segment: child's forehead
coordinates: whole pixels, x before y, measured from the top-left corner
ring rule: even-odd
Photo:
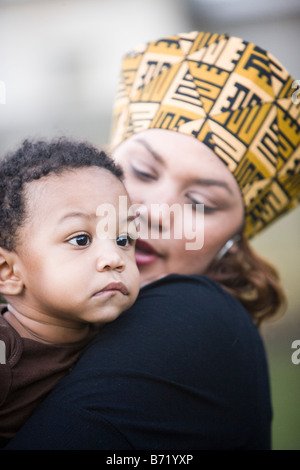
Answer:
[[[82,183],[90,186],[95,183],[96,185],[101,184],[105,181],[112,185],[122,187],[123,183],[114,174],[102,167],[90,166],[91,167],[67,168],[57,172],[52,172],[39,178],[30,181],[25,184],[25,188],[28,192],[29,188],[32,190],[41,190],[50,186],[54,186],[63,187],[69,184],[71,192],[73,189],[76,193],[76,187],[75,182],[78,184]]]
[[[78,203],[83,203],[87,201],[91,203],[102,203],[115,201],[116,197],[127,194],[124,184],[113,174],[109,171],[101,167],[94,166],[67,170],[59,173],[51,173],[39,179],[26,183],[24,190],[25,202],[28,210],[37,208],[43,204],[54,206],[56,204],[60,207]]]

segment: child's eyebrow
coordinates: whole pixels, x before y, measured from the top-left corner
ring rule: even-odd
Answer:
[[[130,222],[138,218],[139,214],[137,213],[138,214],[130,215],[128,213],[128,216],[121,219],[119,219],[119,222],[123,223]]]
[[[62,223],[67,220],[71,218],[77,218],[92,219],[96,218],[96,214],[91,214],[83,212],[75,211],[68,213],[63,215],[59,220],[58,223]]]
[[[137,213],[133,215],[128,215],[126,219],[128,221],[132,221],[138,218],[139,214],[140,213]]]
[[[76,218],[82,218],[91,220],[97,218],[96,212],[95,214],[84,213],[86,212],[73,211],[75,212],[71,212],[64,215],[59,219],[58,223],[62,223],[67,220],[69,219]],[[138,212],[137,214],[129,215],[129,214],[125,217],[124,218],[122,222],[130,222],[134,220],[138,217]]]

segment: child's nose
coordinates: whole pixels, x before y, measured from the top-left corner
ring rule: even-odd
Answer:
[[[96,264],[96,268],[98,272],[109,270],[115,270],[121,273],[125,268],[125,263],[121,255],[118,251],[118,247],[109,246],[105,245],[100,252],[97,257]]]

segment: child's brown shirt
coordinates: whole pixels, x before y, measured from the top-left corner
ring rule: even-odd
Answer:
[[[89,336],[82,341],[73,343],[61,344],[46,344],[28,338],[24,338],[2,317],[7,307],[3,306],[0,310],[0,342],[1,351],[0,372],[0,449],[8,442],[32,413],[36,407],[61,378],[66,375],[79,356],[85,346],[93,337],[96,331],[92,325]]]

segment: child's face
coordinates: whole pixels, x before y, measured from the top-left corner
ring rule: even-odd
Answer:
[[[134,224],[128,220],[129,201],[119,209],[119,196],[127,196],[124,186],[116,177],[106,170],[95,167],[91,167],[49,176],[28,184],[26,190],[26,212],[29,216],[24,226],[20,229],[19,240],[16,250],[24,284],[24,288],[15,305],[18,310],[26,315],[41,321],[55,320],[56,324],[75,327],[84,322],[108,322],[114,320],[123,311],[130,307],[137,297],[139,286],[139,275],[134,256],[134,242],[128,235]],[[103,213],[102,217],[95,214],[103,204],[110,204],[115,208],[116,223],[105,224],[110,229],[110,233],[105,235],[101,229],[108,213]]]

